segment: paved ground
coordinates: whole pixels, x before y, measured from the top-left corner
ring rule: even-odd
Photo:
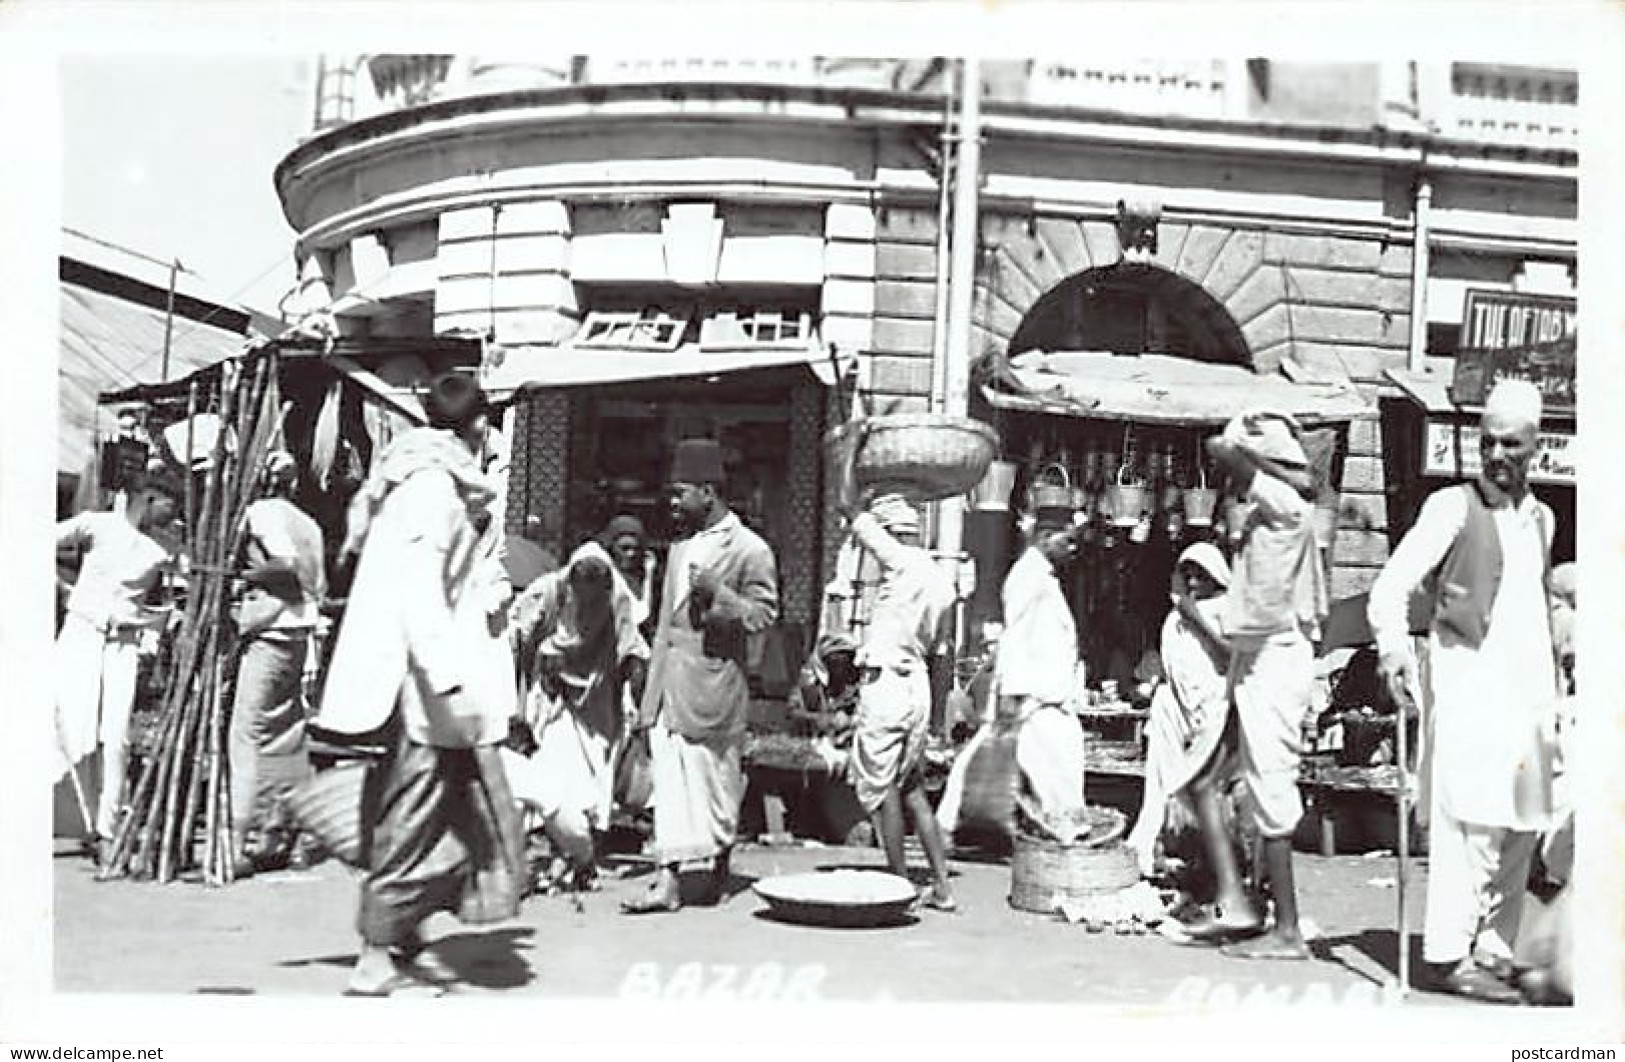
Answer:
[[[880,854],[871,850],[749,847],[735,859],[740,891],[723,907],[631,919],[617,913],[619,902],[644,887],[643,868],[584,897],[580,912],[566,897],[532,897],[514,922],[475,932],[448,920],[428,927],[440,956],[464,973],[468,992],[653,999],[1171,1003],[1375,1001],[1394,959],[1394,858],[1300,856],[1302,906],[1323,937],[1318,962],[1251,964],[1151,936],[1120,937],[1013,910],[1006,903],[1010,871],[994,864],[955,863],[962,913],[926,915],[909,925],[889,929],[835,930],[782,924],[767,918],[747,879],[830,866],[876,865]],[[351,872],[333,862],[305,872],[269,874],[217,890],[194,884],[98,883],[87,861],[63,851],[55,860],[57,986],[60,991],[127,991],[245,995],[336,994],[356,953],[352,929],[355,889]],[[1420,927],[1421,871],[1411,894],[1413,927]],[[1455,1005],[1437,997],[1416,997],[1416,1006]]]

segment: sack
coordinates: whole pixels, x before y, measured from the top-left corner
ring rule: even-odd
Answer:
[[[640,729],[631,733],[617,761],[613,783],[613,799],[616,804],[630,812],[636,813],[649,808],[652,795],[652,769],[648,730]]]
[[[335,857],[356,869],[366,869],[362,836],[362,819],[361,810],[365,786],[373,765],[372,760],[353,760],[320,772],[296,787],[287,795],[284,807],[297,828],[311,834]]]
[[[963,798],[959,815],[960,832],[1008,842],[1014,836],[1020,775],[1016,752],[1020,729],[1017,725],[994,725],[967,765]]]

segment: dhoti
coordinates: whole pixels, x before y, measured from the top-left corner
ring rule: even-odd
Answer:
[[[407,943],[430,913],[450,910],[466,923],[481,924],[512,918],[518,911],[525,874],[522,833],[517,811],[495,748],[443,749],[420,745],[400,734],[388,756],[372,769],[363,798],[363,845],[369,870],[362,884],[358,922],[362,939],[369,945],[388,947]]]
[[[135,696],[139,662],[138,633],[132,629],[107,634],[80,616],[70,613],[65,619],[55,645],[57,675],[55,708],[58,758],[55,775],[58,779],[101,746],[102,752],[102,779],[94,828],[103,837],[112,837],[117,826],[117,814],[127,771],[128,729]]]
[[[861,688],[855,730],[848,763],[848,778],[865,813],[876,813],[893,785],[905,791],[920,767],[926,742],[930,709],[930,686],[925,670],[905,675],[889,669],[882,669]]]
[[[663,723],[655,725],[650,732],[656,860],[662,865],[712,858],[735,844],[745,781],[742,765],[742,742],[736,738],[719,738],[705,742],[693,741],[668,729]]]
[[[1230,685],[1239,724],[1242,773],[1252,794],[1258,831],[1266,840],[1291,837],[1304,811],[1298,786],[1302,752],[1302,726],[1310,705],[1315,667],[1313,645],[1305,638],[1290,634],[1250,650],[1236,650],[1230,671]]]
[[[233,839],[240,852],[252,831],[270,831],[282,826],[281,801],[288,791],[311,773],[306,753],[306,710],[301,688],[310,641],[306,631],[269,632],[249,641],[243,649],[239,665],[228,740]]]
[[[1016,751],[1017,764],[1041,814],[1052,820],[1064,821],[1081,813],[1085,806],[1086,749],[1082,727],[1074,715],[1060,706],[1047,704],[1036,707],[1021,726]]]

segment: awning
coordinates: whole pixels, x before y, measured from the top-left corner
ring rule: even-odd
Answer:
[[[1011,360],[1010,374],[1025,393],[983,386],[983,394],[995,408],[1119,421],[1177,425],[1220,425],[1250,408],[1264,407],[1290,413],[1306,426],[1376,417],[1377,413],[1350,383],[1298,383],[1277,375],[1259,375],[1239,365],[1206,362],[1169,355],[1119,355],[1103,352],[1028,352]]]
[[[1437,413],[1464,412],[1450,397],[1449,390],[1454,378],[1454,363],[1452,359],[1431,359],[1427,371],[1418,373],[1403,369],[1388,369],[1384,375],[1398,387],[1414,402],[1430,414]]]
[[[731,372],[806,365],[825,386],[833,386],[838,376],[834,356],[817,345],[731,349],[702,349],[698,343],[687,343],[669,351],[630,350],[621,348],[586,347],[568,344],[501,347],[500,361],[487,366],[481,384],[495,398],[528,388],[552,388],[627,383],[659,379],[720,376]],[[840,354],[840,372],[844,373],[853,360],[851,354]]]

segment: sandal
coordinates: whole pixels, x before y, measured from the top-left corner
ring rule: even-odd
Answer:
[[[413,997],[439,998],[447,994],[446,986],[432,983],[402,971],[393,974],[378,986],[370,989],[359,988],[353,985],[346,987],[342,994],[347,997],[372,998],[386,998],[398,995],[409,995]]]
[[[679,910],[683,904],[678,896],[651,889],[638,899],[621,902],[621,910],[623,914],[636,915],[655,913],[673,913]]]
[[[915,902],[916,906],[943,913],[957,914],[959,910],[957,902],[952,896],[939,893],[935,887],[928,887],[919,892]]]
[[[1282,941],[1272,936],[1265,936],[1248,941],[1227,945],[1220,948],[1221,955],[1231,958],[1266,961],[1301,961],[1310,959],[1312,954],[1306,942],[1294,944]]]

